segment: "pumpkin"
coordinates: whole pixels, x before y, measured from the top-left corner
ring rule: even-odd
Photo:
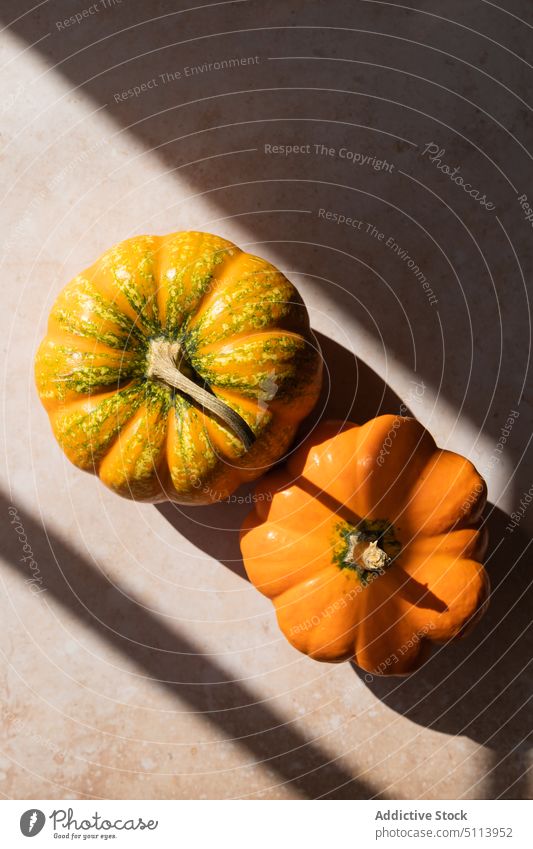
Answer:
[[[36,384],[60,447],[78,468],[98,474],[103,483],[122,496],[148,502],[210,503],[226,498],[243,482],[255,479],[287,451],[299,423],[315,405],[321,383],[321,358],[309,328],[308,314],[297,291],[282,273],[265,260],[244,252],[226,239],[200,232],[179,232],[164,236],[138,236],[117,244],[63,289],[50,312],[47,333],[36,355]]]
[[[432,644],[462,637],[482,613],[488,600],[489,582],[481,562],[487,539],[480,518],[486,499],[486,485],[470,461],[451,451],[438,449],[430,433],[413,418],[383,415],[362,425],[324,421],[288,461],[286,467],[270,473],[256,487],[253,510],[245,520],[241,534],[241,549],[247,574],[254,585],[273,602],[281,630],[295,648],[316,660],[336,662],[353,659],[361,668],[374,675],[408,674],[426,660]]]

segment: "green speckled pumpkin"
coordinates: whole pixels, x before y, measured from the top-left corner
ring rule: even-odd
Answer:
[[[287,451],[300,421],[310,412],[319,394],[322,360],[310,331],[307,312],[296,289],[276,268],[219,237],[196,231],[159,236],[141,236],[126,240],[105,253],[95,264],[71,281],[60,294],[50,313],[47,333],[36,355],[36,379],[39,395],[49,415],[55,437],[68,458],[79,468],[96,473],[111,490],[135,500],[156,502],[168,499],[182,503],[209,503],[226,498],[243,482],[257,478]]]

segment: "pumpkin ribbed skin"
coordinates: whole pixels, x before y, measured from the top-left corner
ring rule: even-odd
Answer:
[[[71,281],[60,294],[51,311],[47,333],[36,355],[37,390],[49,416],[55,437],[68,458],[79,468],[96,473],[105,484],[121,495],[143,501],[173,500],[182,503],[210,503],[225,498],[243,482],[257,477],[285,453],[302,418],[310,412],[319,394],[322,362],[310,332],[307,312],[294,286],[267,261],[243,252],[221,237],[197,232],[185,232],[161,236],[140,236],[126,240],[105,253],[95,264]],[[188,374],[236,411],[252,430],[256,440],[248,452],[226,424],[187,395],[148,375],[147,361],[153,339],[179,343]]]
[[[483,610],[488,596],[488,578],[480,560],[484,553],[487,539],[478,522],[486,499],[486,485],[471,463],[456,453],[438,449],[431,436],[415,419],[384,415],[361,426],[325,421],[289,460],[286,469],[268,474],[257,486],[255,506],[242,527],[241,546],[246,571],[253,584],[274,603],[280,628],[295,648],[318,660],[335,662],[353,658],[358,665],[372,674],[406,674],[419,666],[427,656],[431,644],[463,636]],[[365,540],[377,540],[390,561],[378,571],[364,571],[350,544],[364,532]]]

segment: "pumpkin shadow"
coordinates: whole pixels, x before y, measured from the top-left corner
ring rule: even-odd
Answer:
[[[533,714],[532,679],[533,663],[533,585],[529,563],[526,553],[530,542],[517,528],[512,534],[505,527],[509,520],[505,513],[489,504],[486,519],[489,531],[489,549],[486,560],[486,567],[491,579],[491,598],[487,612],[472,633],[464,640],[437,648],[420,670],[405,678],[371,676],[352,664],[357,676],[386,706],[418,724],[449,735],[463,735],[492,751],[492,763],[483,779],[484,798],[528,798],[526,779],[528,770],[527,753],[532,744]]]
[[[364,421],[380,414],[401,412],[408,415],[410,411],[397,394],[365,363],[351,351],[320,333],[314,333],[321,350],[324,364],[324,377],[321,395],[313,413],[302,423],[296,439],[295,447],[310,433],[319,420],[327,419]],[[254,483],[241,487],[227,502],[206,506],[186,506],[168,502],[156,505],[157,509],[174,528],[198,548],[224,565],[240,577],[247,579],[239,548],[239,531],[244,519],[252,508]]]
[[[352,351],[317,331],[314,335],[322,353],[324,373],[321,395],[315,408],[302,427],[301,431],[306,434],[319,419],[350,420],[359,424],[384,413],[412,415],[410,410],[400,397],[378,374]]]

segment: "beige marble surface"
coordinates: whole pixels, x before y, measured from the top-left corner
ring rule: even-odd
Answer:
[[[524,797],[528,792],[529,749],[530,556],[522,556],[533,514],[530,509],[512,535],[504,527],[531,485],[531,398],[523,394],[529,348],[527,282],[532,274],[531,228],[518,197],[533,197],[531,150],[531,7],[515,0],[504,11],[484,1],[419,4],[418,13],[394,3],[362,2],[121,3],[89,5],[52,0],[41,5],[4,0],[1,12],[2,37],[1,154],[2,323],[4,456],[0,588],[0,792],[13,798],[304,798],[309,797],[464,798]],[[57,448],[33,387],[32,364],[49,308],[61,286],[111,244],[135,233],[181,229],[212,230],[275,262],[299,286],[323,345],[328,371],[325,414],[365,420],[380,410],[398,412],[403,400],[442,444],[469,456],[488,478],[491,509],[493,604],[481,626],[462,646],[444,648],[411,679],[367,680],[349,665],[323,666],[297,654],[279,635],[270,605],[244,580],[235,537],[246,505],[193,509],[129,504],[69,465]],[[10,506],[15,510],[42,577],[39,594],[28,582]],[[423,152],[430,143],[445,151],[439,158],[480,193],[470,196]],[[405,251],[428,280],[438,302],[432,303],[401,251]],[[513,409],[520,413],[503,445],[500,432]],[[287,155],[271,150],[277,145],[300,147]],[[341,214],[362,224],[337,223]]]

